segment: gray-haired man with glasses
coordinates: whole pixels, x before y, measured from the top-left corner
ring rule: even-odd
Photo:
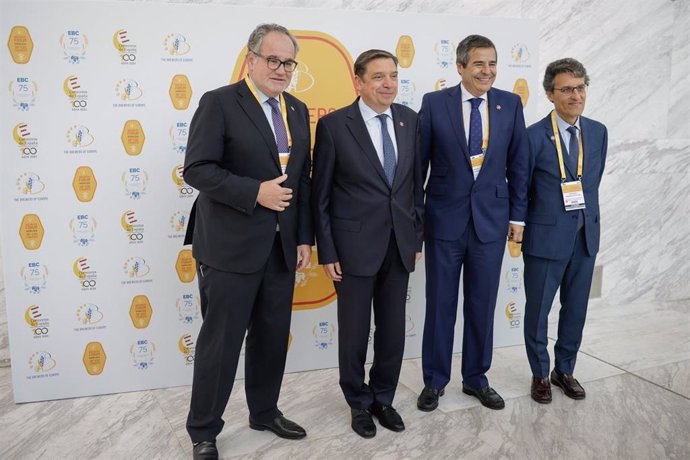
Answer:
[[[554,110],[543,119],[528,128],[530,149],[529,192],[528,211],[522,249],[525,267],[524,278],[526,297],[524,333],[528,359],[532,373],[531,396],[537,402],[544,404],[552,402],[551,383],[561,388],[567,397],[578,400],[585,398],[585,390],[573,376],[578,351],[581,343],[594,267],[600,239],[600,216],[598,190],[603,175],[607,151],[607,130],[603,124],[582,116],[585,106],[589,77],[583,65],[574,59],[564,58],[547,65],[543,85],[547,96],[554,106]],[[555,364],[549,380],[550,358],[547,349],[548,317],[556,292],[560,288],[561,305],[555,349]]]
[[[245,335],[245,386],[250,429],[271,431],[282,438],[299,439],[307,435],[303,428],[284,417],[277,406],[287,352],[295,272],[309,263],[313,241],[310,213],[310,132],[308,111],[306,105],[285,92],[296,65],[297,41],[287,29],[274,23],[257,26],[249,37],[246,58],[247,74],[240,82],[205,93],[192,119],[184,168],[184,180],[200,192],[191,212],[185,245],[190,243],[196,260],[203,321],[196,345],[191,403],[186,427],[194,445],[194,459],[218,459],[216,440],[223,426],[222,416],[230,396]]]

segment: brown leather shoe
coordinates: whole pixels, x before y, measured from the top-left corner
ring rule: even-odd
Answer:
[[[567,397],[577,400],[584,399],[586,395],[585,390],[573,376],[572,374],[562,374],[554,369],[550,374],[551,383],[561,388]]]
[[[551,403],[552,397],[551,386],[548,378],[541,378],[533,377],[531,387],[531,396],[533,400],[541,404],[546,404]]]

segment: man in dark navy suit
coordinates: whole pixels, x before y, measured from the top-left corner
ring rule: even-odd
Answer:
[[[426,94],[420,111],[422,172],[431,167],[425,195],[426,294],[427,300],[422,353],[424,388],[417,401],[418,409],[425,411],[434,410],[450,379],[454,332],[457,309],[460,272],[463,272],[463,311],[464,319],[462,361],[463,392],[478,398],[483,405],[492,409],[503,409],[504,401],[490,385],[485,374],[490,367],[492,358],[494,313],[506,239],[521,242],[527,207],[527,173],[528,147],[522,105],[519,96],[492,87],[496,76],[497,56],[494,44],[487,37],[472,35],[462,40],[457,49],[457,67],[462,80],[458,86]]]
[[[405,311],[409,274],[421,257],[423,200],[422,181],[415,159],[417,148],[417,115],[413,110],[393,102],[397,94],[398,80],[397,58],[386,50],[371,50],[361,53],[354,65],[355,80],[360,97],[353,103],[320,119],[316,131],[312,199],[319,259],[327,276],[334,281],[338,297],[339,353],[340,385],[351,411],[353,431],[368,439],[377,433],[371,414],[377,417],[381,425],[393,431],[405,430],[404,422],[392,405],[400,373],[405,341]],[[372,301],[374,314],[374,361],[366,383],[364,369],[371,321]]]
[[[543,84],[547,96],[554,105],[554,110],[542,120],[529,127],[528,134],[530,147],[529,202],[522,250],[525,266],[526,305],[524,323],[524,333],[528,359],[533,376],[531,390],[532,399],[540,403],[549,403],[552,398],[549,380],[550,361],[547,349],[547,335],[548,317],[556,292],[560,288],[560,308],[557,339],[555,346],[555,366],[550,375],[551,383],[561,388],[568,397],[575,399],[585,399],[585,391],[573,375],[578,350],[581,342],[596,256],[599,248],[600,230],[600,216],[598,190],[603,175],[607,151],[607,130],[603,124],[581,116],[585,106],[589,78],[583,65],[574,59],[568,58],[552,62],[546,69]]]
[[[285,92],[296,66],[297,41],[284,27],[274,24],[262,24],[249,36],[246,60],[249,73],[242,81],[205,93],[192,120],[184,167],[184,180],[200,191],[191,214],[185,244],[192,243],[193,254],[197,261],[203,321],[196,344],[191,403],[186,428],[194,444],[194,458],[217,458],[216,438],[223,426],[222,416],[232,389],[242,345],[246,334],[245,363],[245,387],[251,429],[271,431],[283,438],[298,439],[307,435],[303,428],[283,416],[277,406],[286,358],[296,269],[304,268],[309,261],[313,242],[310,209],[310,136],[308,111],[306,105]]]

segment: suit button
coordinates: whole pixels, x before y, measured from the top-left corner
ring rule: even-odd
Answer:
[[[573,215],[571,216],[573,220],[577,220],[577,215]]]

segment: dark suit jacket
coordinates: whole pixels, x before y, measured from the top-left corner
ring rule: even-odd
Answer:
[[[293,143],[287,170],[288,179],[281,185],[293,189],[293,198],[284,212],[272,211],[256,203],[260,183],[282,175],[275,138],[262,108],[244,81],[204,93],[191,123],[184,168],[184,180],[200,192],[192,210],[184,244],[193,243],[193,255],[197,260],[217,269],[238,273],[251,273],[260,269],[269,257],[278,223],[287,267],[293,271],[296,266],[296,245],[301,244],[313,244],[313,237],[309,207],[310,185],[310,135],[308,110],[302,102],[284,92],[288,121]]]
[[[568,258],[571,254],[577,231],[577,211],[565,212],[561,189],[561,177],[550,115],[527,128],[530,148],[529,165],[529,203],[522,249],[525,254],[554,260]],[[605,126],[599,122],[580,116],[580,124],[583,141],[584,158],[582,183],[585,197],[584,224],[588,254],[593,257],[599,250],[600,229],[598,189],[603,175],[607,151],[607,131]],[[566,159],[568,180],[573,180],[576,176],[576,171],[571,170]],[[563,145],[564,156],[568,152]]]
[[[482,242],[490,242],[506,238],[509,221],[524,221],[527,213],[527,176],[528,146],[522,105],[519,96],[502,90],[491,88],[488,93],[489,115],[489,139],[487,152],[480,173],[474,181],[462,116],[462,103],[460,85],[424,95],[419,115],[421,130],[421,168],[425,177],[430,163],[431,169],[426,189],[425,220],[425,232],[427,237],[451,241],[460,238],[472,217],[477,235]]]
[[[412,110],[396,103],[391,106],[398,152],[396,173],[392,189],[388,185],[384,171],[362,117],[357,101],[320,119],[316,131],[312,201],[319,260],[321,264],[340,262],[343,273],[360,276],[373,276],[379,269],[387,251],[391,230],[394,230],[401,258],[406,269],[410,272],[414,270],[416,252],[421,251],[423,238],[422,225],[423,202],[421,176],[415,165],[417,146],[417,114]]]

